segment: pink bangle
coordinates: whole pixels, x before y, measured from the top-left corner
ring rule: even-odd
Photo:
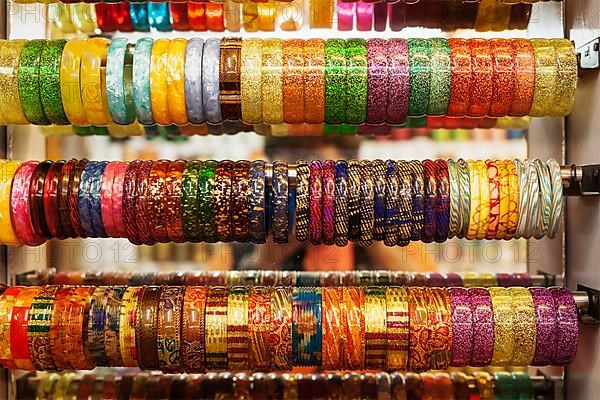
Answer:
[[[11,222],[16,235],[23,244],[30,246],[38,246],[44,243],[46,240],[43,236],[36,234],[32,226],[31,219],[29,194],[32,175],[38,164],[36,161],[30,161],[21,165],[15,174],[13,180],[11,192]]]
[[[353,28],[353,24],[355,12],[355,3],[341,2],[343,1],[338,0],[337,5],[338,29],[340,31],[351,31]]]
[[[124,225],[123,204],[123,194],[125,174],[129,165],[129,162],[118,162],[114,175],[112,186],[113,199],[112,204],[112,217],[116,235],[115,237],[122,238],[127,237]]]
[[[335,162],[331,160],[325,160],[323,164],[322,176],[323,210],[322,227],[323,243],[327,245],[333,245],[335,240],[334,235],[334,229],[335,219],[334,215],[335,203]]]
[[[117,237],[116,230],[112,213],[113,204],[112,200],[113,196],[113,181],[115,176],[115,172],[118,166],[117,162],[109,162],[105,168],[102,178],[101,189],[101,212],[103,225],[106,233],[110,237]]]
[[[357,31],[371,31],[372,29],[373,22],[374,4],[363,1],[359,1],[356,6]]]
[[[408,115],[409,95],[409,59],[408,44],[405,39],[388,39],[386,45],[388,61],[388,93],[387,120],[388,124],[404,124]]]
[[[387,44],[384,39],[367,39],[367,46],[368,78],[367,107],[367,124],[381,124],[386,122],[388,102],[388,69]]]

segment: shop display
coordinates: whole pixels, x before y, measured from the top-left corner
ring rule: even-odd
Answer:
[[[301,160],[294,166],[281,161],[268,164],[263,161],[136,160],[131,162],[110,162],[71,159],[67,161],[1,161],[0,242],[4,244],[37,246],[52,238],[123,237],[138,245],[171,242],[240,242],[265,243],[268,238],[276,243],[287,243],[291,234],[299,241],[330,245],[344,246],[350,241],[369,247],[374,241],[382,241],[388,246],[407,246],[411,241],[442,242],[454,237],[469,239],[505,239],[554,237],[561,227],[563,205],[561,168],[555,160],[428,160],[420,161],[346,160]]]
[[[31,287],[13,286],[5,288],[0,298],[0,363],[7,368],[31,370],[85,370],[100,366],[125,366],[174,373],[182,372],[193,373],[218,370],[237,371],[282,371],[297,366],[321,367],[326,370],[364,370],[413,371],[442,370],[452,366],[519,366],[568,365],[576,355],[579,329],[577,305],[570,291],[562,287],[435,288],[388,286],[349,287],[143,286],[70,286],[48,285]]]

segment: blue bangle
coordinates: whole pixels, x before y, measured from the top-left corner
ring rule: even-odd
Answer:
[[[105,169],[108,164],[105,160],[101,162],[98,162],[93,174],[93,179],[91,182],[89,204],[90,202],[90,212],[94,231],[97,237],[107,237],[106,230],[105,232],[102,216],[102,201],[101,196],[102,180]]]
[[[85,166],[81,174],[78,195],[78,201],[79,215],[82,229],[85,233],[86,237],[95,237],[95,232],[93,228],[93,223],[91,217],[90,203],[88,200],[90,196],[91,188],[91,183],[93,171],[96,162],[88,162]]]
[[[374,199],[374,223],[373,240],[382,241],[385,239],[386,220],[386,175],[387,170],[385,162],[381,160],[374,160],[372,163],[373,167]]]
[[[346,245],[348,241],[348,163],[344,160],[340,160],[336,162],[335,171],[335,185],[336,189],[335,194],[335,222],[334,226],[335,242],[337,246],[342,247]]]
[[[82,228],[88,237],[105,237],[106,235],[103,225],[101,214],[101,181],[107,162],[88,162],[81,173],[80,188],[78,194],[78,203]]]
[[[168,32],[172,30],[171,16],[169,9],[169,2],[153,2],[151,1],[147,3],[148,11],[148,18],[150,27],[155,29],[160,32]]]
[[[184,77],[185,87],[184,91],[185,95],[187,116],[190,123],[195,124],[201,124],[205,122],[202,93],[202,62],[204,42],[201,38],[193,38],[188,40],[186,49]]]
[[[132,83],[130,79],[128,80],[125,73],[126,68],[125,63],[125,59],[128,43],[128,38],[116,38],[111,41],[108,51],[106,69],[106,86],[109,112],[114,123],[121,125],[129,125],[135,121],[135,108],[132,90]]]
[[[303,288],[295,287],[292,294],[293,306],[292,345],[292,352],[294,360],[294,366],[315,366],[320,367],[322,363],[322,333],[321,310],[322,295],[320,288]]]
[[[204,112],[206,120],[210,123],[217,124],[222,121],[222,116],[220,106],[220,47],[221,39],[211,38],[205,41],[202,60],[202,92]]]
[[[249,183],[251,194],[249,201],[249,235],[252,243],[261,244],[266,242],[265,205],[265,162],[260,160],[251,163],[249,171]]]
[[[137,118],[140,124],[145,125],[152,125],[155,123],[153,118],[150,93],[150,72],[151,56],[153,44],[153,39],[149,38],[142,38],[137,41],[135,48],[133,66],[133,76],[134,98],[136,109]]]
[[[149,32],[150,30],[148,11],[148,7],[146,2],[129,2],[130,10],[130,16],[132,23],[133,31],[140,32]]]

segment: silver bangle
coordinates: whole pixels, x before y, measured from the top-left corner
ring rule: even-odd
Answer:
[[[547,235],[551,220],[552,198],[552,186],[550,177],[550,173],[546,164],[538,159],[533,160],[540,185],[540,206],[538,216],[539,214],[538,222],[539,220],[538,229],[535,233],[535,238],[540,239],[546,235]]]
[[[451,159],[447,160],[449,174],[450,196],[449,224],[448,239],[452,238],[458,235],[461,229],[460,210],[460,197],[457,167],[455,161]]]
[[[547,236],[551,239],[555,237],[562,224],[563,204],[563,186],[560,165],[555,159],[549,159],[546,163],[549,170],[552,190],[552,204],[550,216],[550,224],[548,229]]]

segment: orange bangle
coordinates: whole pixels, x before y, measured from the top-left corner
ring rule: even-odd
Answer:
[[[258,16],[258,29],[261,31],[274,31],[277,18],[277,8],[278,6],[274,3],[259,3],[257,8]]]
[[[496,167],[498,168],[499,176],[499,208],[498,229],[495,238],[500,239],[504,238],[508,229],[508,228],[510,197],[509,195],[510,191],[509,186],[509,170],[507,166],[508,161],[496,160]]]
[[[178,38],[170,40],[168,51],[167,87],[168,110],[170,119],[174,124],[180,125],[184,125],[188,124],[185,95],[184,94],[185,85],[184,76],[184,71],[187,40]]]
[[[205,369],[204,348],[205,340],[205,312],[208,288],[204,287],[194,286],[190,286],[186,288],[184,301],[182,321],[182,363],[184,370],[188,373],[202,373]]]
[[[513,161],[507,160],[505,164],[508,170],[509,194],[508,222],[507,229],[504,239],[508,240],[514,237],[518,225],[519,217],[519,203],[520,199],[519,188],[519,179],[517,173],[516,167]]]
[[[34,368],[29,350],[27,336],[28,338],[28,325],[30,310],[34,299],[41,290],[41,287],[27,287],[20,291],[15,301],[11,316],[10,339],[10,349],[12,357],[18,369],[27,370],[34,370]]]
[[[94,291],[95,287],[76,287],[66,303],[67,307],[64,312],[62,325],[64,338],[64,358],[70,369],[87,370],[94,368],[94,364],[88,350],[87,339],[82,333],[88,327],[83,324],[87,322],[92,295]]]
[[[420,287],[409,287],[409,341],[410,345],[409,358],[409,369],[415,371],[429,369],[430,363],[428,352],[428,347],[429,335],[424,333],[429,330],[429,322],[427,298],[431,296],[426,292],[431,292],[431,289]]]
[[[137,351],[135,341],[136,313],[137,305],[140,297],[143,292],[142,287],[132,287],[127,288],[124,293],[121,301],[121,305],[119,327],[119,337],[120,351],[123,364],[124,367],[138,367],[137,358]]]
[[[268,370],[270,366],[269,353],[269,346],[270,334],[272,329],[271,316],[271,307],[272,289],[267,287],[251,287],[248,302],[248,327],[250,338],[250,369],[255,370]]]
[[[167,39],[159,39],[153,42],[151,57],[150,82],[151,105],[153,117],[156,123],[160,125],[170,125],[171,123],[169,112],[168,97],[168,87],[167,78],[169,67],[169,49],[170,41]]]
[[[258,32],[258,4],[255,2],[247,2],[242,5],[242,14],[244,30],[247,32]]]
[[[304,122],[304,104],[305,100],[304,95],[304,70],[305,66],[304,51],[304,40],[296,39],[290,39],[283,42],[283,75],[282,79],[283,89],[283,104],[284,122],[288,124],[300,124]]]
[[[0,297],[0,364],[11,369],[17,369],[17,364],[13,361],[13,357],[11,351],[11,323],[12,311],[18,296],[24,287],[19,286],[12,286],[7,288]]]
[[[56,294],[50,324],[49,336],[50,350],[53,360],[57,370],[64,370],[70,368],[65,356],[65,351],[66,339],[64,336],[64,331],[63,324],[66,318],[65,312],[67,308],[71,295],[75,292],[75,287],[70,286],[60,288]]]
[[[325,102],[325,70],[324,39],[310,39],[305,41],[304,46],[304,99],[312,99],[304,105],[304,119],[307,124],[320,124],[324,122]]]
[[[427,290],[428,300],[428,315],[430,334],[428,342],[429,343],[428,352],[430,363],[429,369],[443,370],[449,368],[451,357],[451,344],[452,338],[451,323],[450,300],[445,288],[432,288]]]
[[[345,288],[331,287],[322,288],[322,365],[325,370],[342,370],[342,344],[344,341],[342,328],[345,324],[341,324],[341,310],[340,306],[341,300],[341,291]]]
[[[365,298],[363,289],[359,287],[348,287],[343,290],[341,308],[342,306],[342,317],[344,321],[344,330],[343,334],[344,340],[343,347],[344,369],[351,370],[357,370],[364,369],[365,365]]]
[[[207,30],[211,31],[218,32],[224,31],[224,5],[222,4],[211,2],[205,3],[206,7],[206,22]]]

